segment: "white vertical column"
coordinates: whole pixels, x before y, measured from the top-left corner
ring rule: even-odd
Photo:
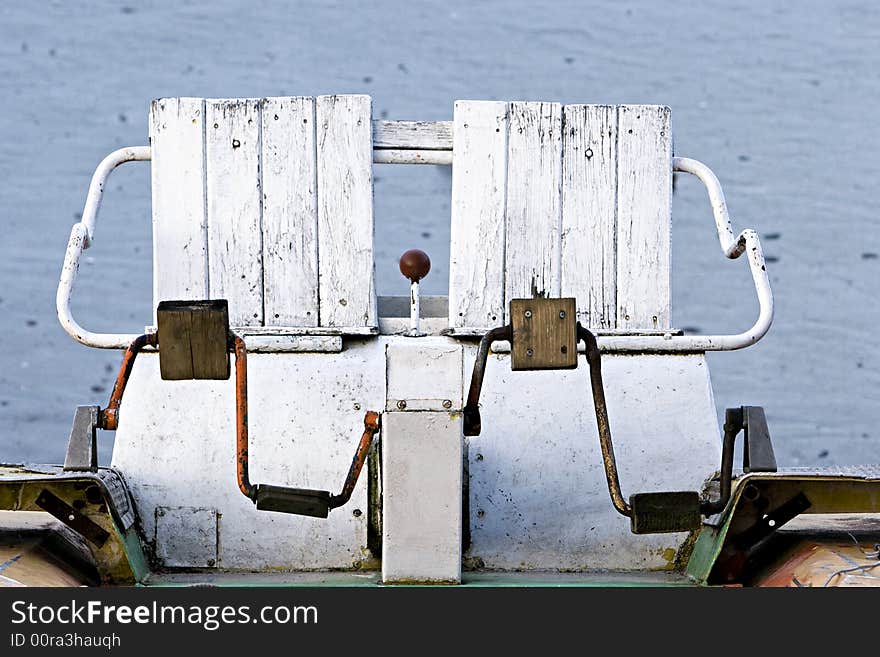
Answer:
[[[386,351],[386,411],[383,415],[381,433],[383,510],[382,531],[382,575],[384,583],[459,583],[461,578],[463,453],[461,409],[462,405],[462,347],[438,338],[423,338],[417,341],[397,340],[388,344]]]

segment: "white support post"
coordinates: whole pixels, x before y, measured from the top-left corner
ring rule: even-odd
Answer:
[[[382,474],[383,508],[382,577],[384,583],[459,583],[461,578],[463,450],[461,410],[462,402],[462,347],[439,338],[429,338],[405,343],[391,342],[386,348],[387,390],[386,410],[382,420]]]

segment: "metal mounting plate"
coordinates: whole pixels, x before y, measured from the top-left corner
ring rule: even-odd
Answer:
[[[577,368],[576,303],[574,298],[562,298],[554,299],[535,298],[531,299],[511,299],[510,304],[510,315],[512,328],[511,365],[513,371],[560,369],[572,369]]]

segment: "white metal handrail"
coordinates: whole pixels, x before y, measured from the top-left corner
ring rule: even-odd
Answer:
[[[117,349],[126,348],[138,334],[96,333],[83,328],[73,317],[70,306],[71,297],[79,266],[79,261],[83,251],[91,246],[94,239],[97,214],[100,207],[107,178],[114,169],[123,163],[135,161],[150,161],[152,149],[148,146],[122,148],[111,153],[103,159],[96,169],[92,177],[81,221],[75,224],[72,228],[65,256],[56,297],[56,308],[59,320],[66,332],[79,342],[90,347]]]
[[[614,353],[673,353],[734,350],[752,345],[764,336],[773,322],[774,304],[758,233],[751,229],[743,230],[737,237],[733,232],[721,185],[709,167],[694,159],[675,157],[672,170],[696,175],[706,187],[711,204],[722,251],[727,258],[736,259],[746,252],[759,303],[759,315],[752,327],[741,333],[729,335],[682,336],[669,333],[657,335],[605,335],[598,338],[600,351]],[[125,349],[138,334],[98,333],[83,328],[72,316],[70,302],[82,252],[90,246],[94,239],[97,216],[107,178],[115,168],[126,162],[151,160],[150,146],[117,149],[102,160],[92,177],[81,221],[72,227],[56,296],[56,307],[60,323],[67,333],[84,345],[98,348]],[[374,152],[374,161],[402,163],[451,163],[451,153],[447,150],[428,150],[415,149],[408,151],[395,151],[395,157],[387,160],[380,150]],[[265,349],[296,350],[292,345],[286,348],[266,344]],[[444,152],[442,159],[436,156]]]
[[[729,335],[683,336],[670,335],[600,336],[598,342],[601,351],[615,353],[674,353],[736,350],[755,344],[767,333],[773,320],[774,303],[759,237],[753,229],[745,229],[736,237],[733,231],[720,182],[708,166],[694,159],[675,157],[673,161],[673,170],[697,176],[703,183],[707,190],[711,204],[722,251],[727,258],[736,259],[746,252],[759,303],[759,315],[752,327],[741,333]]]

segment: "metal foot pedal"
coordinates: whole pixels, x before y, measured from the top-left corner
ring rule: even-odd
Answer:
[[[263,484],[258,484],[254,501],[258,510],[272,511],[321,518],[327,518],[330,510],[330,493],[326,491],[290,488]]]
[[[637,493],[630,496],[631,517],[631,531],[636,534],[666,533],[695,530],[699,528],[702,522],[700,510],[700,494],[694,491],[660,492]]]

